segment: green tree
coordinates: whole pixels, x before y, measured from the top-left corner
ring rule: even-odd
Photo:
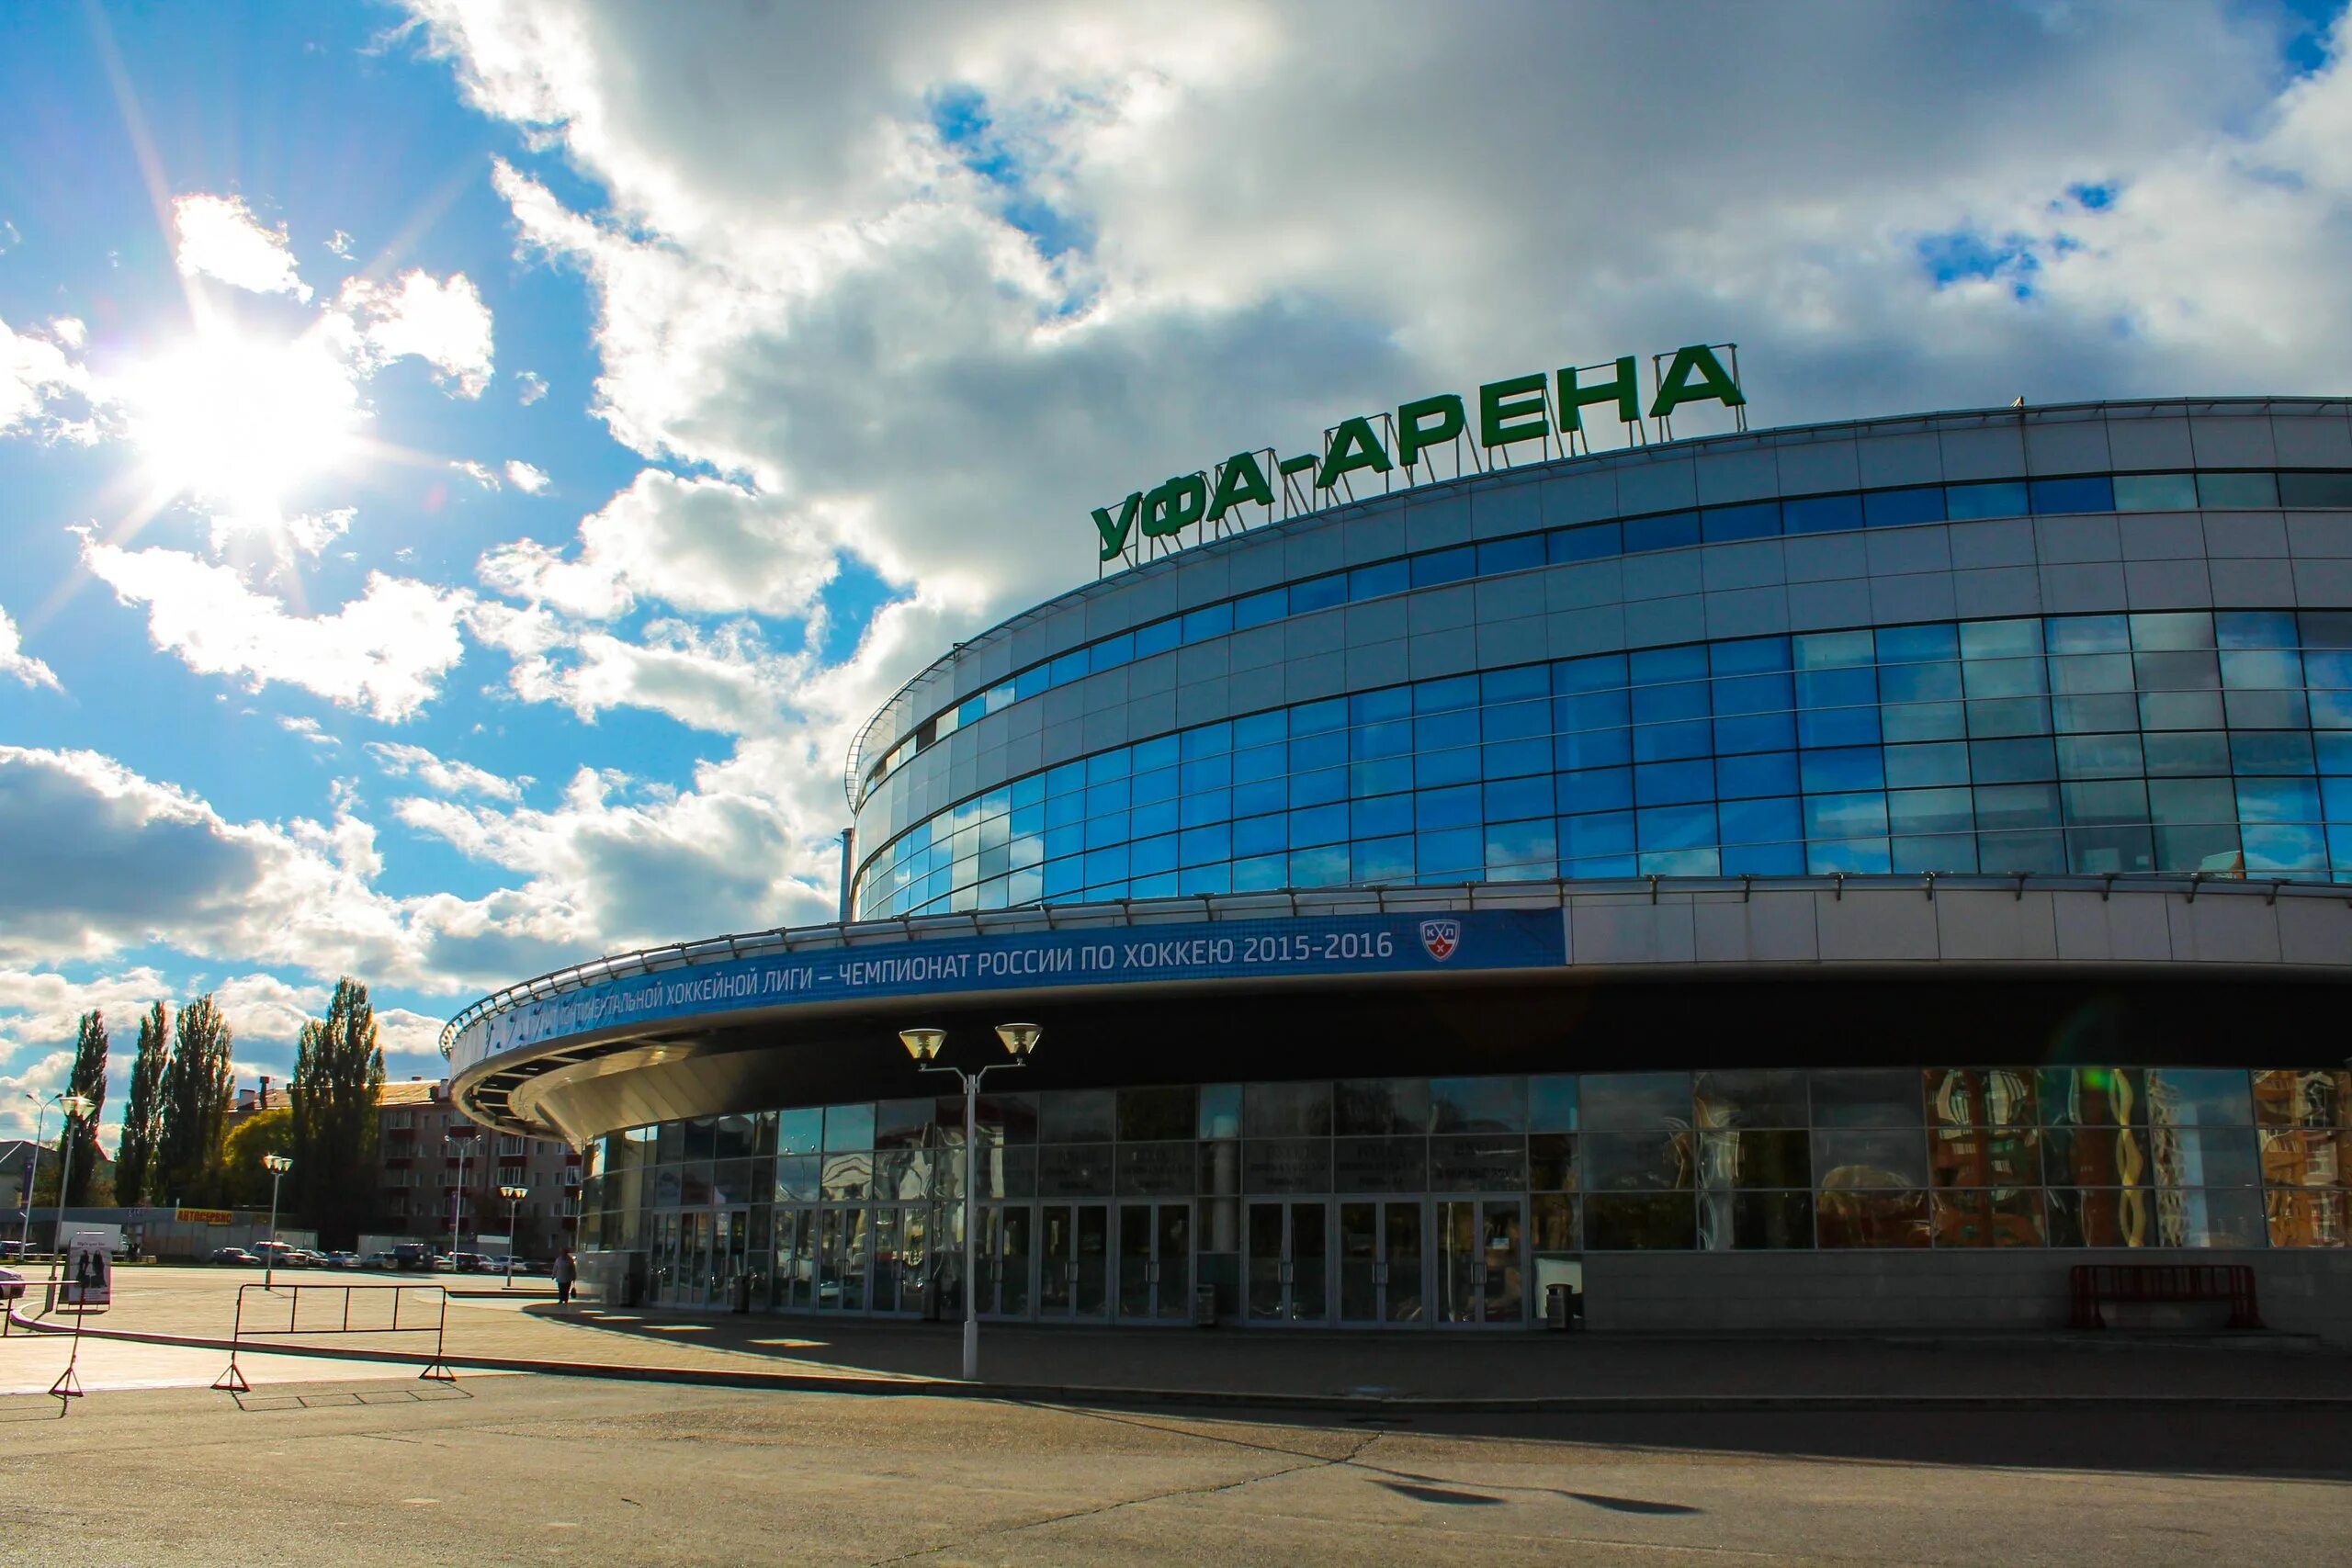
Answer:
[[[119,1145],[116,1187],[121,1203],[137,1206],[147,1200],[151,1177],[155,1174],[163,1107],[162,1088],[169,1055],[170,1022],[164,1002],[158,1001],[141,1020],[121,1140]]]
[[[101,1161],[97,1128],[107,1089],[108,1035],[101,1011],[93,1010],[80,1018],[74,1060],[69,1081],[70,1091],[88,1098],[92,1110],[70,1122],[72,1153],[71,1185],[64,1201],[69,1208],[86,1204]]]
[[[174,1048],[162,1082],[163,1116],[153,1180],[156,1195],[170,1201],[202,1204],[217,1201],[222,1137],[232,1086],[230,1055],[232,1032],[209,993],[182,1006],[177,1021]]]
[[[243,1119],[224,1138],[221,1168],[221,1190],[225,1202],[232,1207],[266,1209],[271,1201],[272,1177],[261,1163],[265,1155],[291,1156],[293,1148],[293,1118],[290,1110],[281,1107],[257,1112]]]
[[[379,1134],[378,1107],[384,1078],[384,1066],[367,987],[346,976],[338,981],[326,1018],[303,1025],[288,1096],[293,1116],[292,1144],[293,1175],[302,1208],[326,1245],[349,1246],[374,1209],[374,1169]]]

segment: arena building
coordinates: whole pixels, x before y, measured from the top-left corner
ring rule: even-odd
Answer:
[[[1592,401],[1564,371],[1540,458],[1505,464],[1416,404],[1369,428],[1329,492],[1285,493],[1250,526],[1204,515],[1204,498],[1250,491],[1225,466],[1096,514],[1109,574],[953,649],[875,716],[851,761],[854,829],[841,924],[691,941],[543,976],[483,999],[449,1025],[456,1100],[480,1121],[586,1151],[581,1235],[594,1274],[668,1305],[888,1315],[961,1312],[962,1149],[976,1138],[979,1307],[1001,1318],[1123,1324],[1191,1321],[1201,1293],[1233,1327],[1528,1328],[1565,1283],[1590,1328],[2025,1327],[2065,1323],[2068,1266],[2116,1258],[2250,1263],[2271,1326],[2352,1336],[2352,404],[2298,399],[2173,400],[1956,412],[1639,442],[1591,454],[1555,412]],[[989,1078],[974,1128],[899,1048],[901,1028],[945,1029],[944,1061],[1004,1062],[993,1026],[1018,1019],[1044,1031],[1026,1066]],[[1409,429],[1454,435],[1455,478],[1384,466]]]

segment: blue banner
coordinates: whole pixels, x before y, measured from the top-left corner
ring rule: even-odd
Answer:
[[[522,1003],[469,1023],[452,1045],[452,1066],[459,1069],[503,1051],[617,1026],[816,1003],[1055,987],[1269,977],[1354,976],[1556,966],[1566,962],[1562,913],[1541,909],[1216,921],[906,942],[765,955],[594,983],[559,996]]]

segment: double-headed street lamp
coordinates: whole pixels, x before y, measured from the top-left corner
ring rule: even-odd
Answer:
[[[516,1205],[529,1194],[529,1188],[522,1186],[503,1184],[499,1190],[500,1195],[509,1203],[508,1249],[506,1262],[504,1288],[511,1289],[517,1236],[515,1221]]]
[[[289,1157],[275,1154],[264,1154],[261,1164],[272,1174],[272,1192],[269,1231],[271,1245],[266,1249],[265,1269],[265,1289],[270,1289],[275,1258],[278,1253],[277,1222],[278,1208],[279,1184],[284,1174],[290,1169],[293,1163]]]
[[[975,1193],[977,1182],[978,1096],[980,1082],[989,1071],[1025,1066],[1041,1035],[1041,1027],[1033,1023],[1008,1023],[996,1026],[995,1032],[1013,1059],[1008,1063],[994,1063],[970,1073],[934,1062],[946,1036],[944,1031],[932,1027],[901,1030],[898,1036],[922,1072],[947,1072],[959,1077],[965,1091],[965,1166],[963,1182],[964,1294],[963,1378],[968,1382],[978,1378],[978,1336]]]
[[[464,1201],[467,1162],[476,1140],[474,1135],[460,1136],[454,1134],[444,1134],[445,1151],[455,1151],[458,1161],[458,1175],[457,1186],[452,1191],[452,1201],[450,1265],[452,1270],[456,1270]]]

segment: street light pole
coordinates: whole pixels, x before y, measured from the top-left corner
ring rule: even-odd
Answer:
[[[978,1338],[976,1207],[978,1125],[977,1102],[979,1085],[989,1071],[1024,1066],[1043,1031],[1035,1023],[1009,1023],[997,1026],[995,1032],[1013,1060],[1009,1063],[993,1063],[969,1074],[950,1066],[935,1065],[934,1060],[945,1038],[945,1032],[933,1027],[899,1031],[899,1040],[918,1064],[919,1072],[946,1072],[958,1077],[965,1091],[965,1156],[962,1192],[962,1225],[964,1245],[962,1366],[965,1382],[978,1381]]]
[[[263,1156],[262,1163],[273,1177],[269,1234],[272,1246],[266,1249],[265,1263],[265,1290],[271,1290],[275,1257],[277,1251],[277,1220],[278,1210],[279,1184],[283,1175],[291,1168],[292,1161],[288,1157],[274,1154]]]
[[[53,1288],[59,1278],[64,1247],[63,1214],[71,1177],[74,1121],[96,1109],[93,1100],[77,1093],[67,1093],[59,1097],[63,1117],[61,1134],[62,1169],[52,1238],[51,1280]],[[30,1200],[28,1194],[28,1213],[29,1216]]]
[[[23,1213],[17,1258],[21,1263],[29,1257],[29,1226],[40,1146],[41,1129],[50,1100],[26,1090],[22,1097],[37,1104],[35,1136],[28,1154],[28,1168],[23,1187]]]
[[[521,1200],[528,1196],[529,1190],[526,1187],[512,1185],[501,1185],[500,1193],[509,1203],[508,1249],[506,1262],[504,1288],[511,1289],[517,1236],[515,1219],[516,1206]]]
[[[467,1163],[472,1138],[459,1138],[453,1134],[445,1134],[445,1148],[456,1148],[458,1159],[458,1180],[452,1196],[452,1243],[450,1252],[450,1265],[452,1271],[456,1270],[464,1198]]]

